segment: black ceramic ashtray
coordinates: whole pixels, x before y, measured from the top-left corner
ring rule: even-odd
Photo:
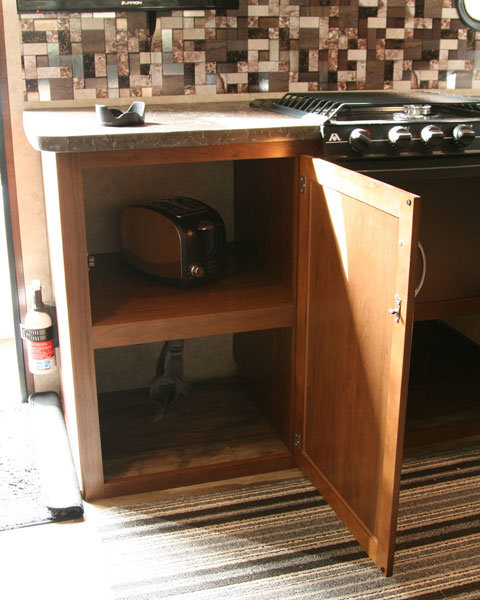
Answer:
[[[125,126],[144,125],[145,102],[133,102],[126,112],[113,108],[111,109],[104,105],[95,105],[96,115],[101,124],[105,126]]]

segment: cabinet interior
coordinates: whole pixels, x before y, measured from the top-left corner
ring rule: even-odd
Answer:
[[[182,484],[228,476],[251,473],[285,468],[292,465],[292,387],[293,331],[295,315],[295,283],[296,203],[292,201],[297,159],[277,159],[245,160],[85,170],[83,176],[88,254],[95,255],[95,266],[89,271],[93,339],[105,484],[157,474],[156,487],[171,487],[182,472]],[[232,273],[217,281],[186,289],[166,285],[128,265],[120,254],[120,212],[130,204],[173,196],[191,196],[212,205],[224,219],[229,244],[247,251],[232,259]],[[193,386],[191,399],[172,404],[161,420],[155,421],[157,409],[149,397],[148,386],[155,373],[155,363],[164,340],[185,339],[184,361],[185,379]]]
[[[478,391],[480,387],[480,345],[460,333],[441,320],[429,320],[415,323],[413,333],[406,427],[406,447],[470,437],[480,434],[480,405]]]
[[[110,361],[110,375],[121,370],[121,365],[128,364],[128,356],[144,357],[153,369],[146,376],[142,387],[131,389],[118,389],[99,393],[100,426],[105,480],[181,470],[191,470],[240,461],[249,463],[257,459],[282,456],[289,457],[288,438],[289,372],[283,368],[290,352],[290,329],[221,336],[184,341],[184,375],[192,390],[190,398],[181,398],[171,404],[160,419],[158,407],[149,396],[148,385],[156,370],[150,355],[159,350],[162,344],[126,347],[96,351],[97,373],[101,374],[105,361]],[[141,383],[139,374],[133,374],[131,383]],[[208,365],[209,360],[218,362],[212,366]],[[124,375],[123,387],[129,383]],[[265,361],[258,361],[261,353]],[[252,355],[256,360],[252,367]],[[109,387],[119,387],[111,383]]]
[[[406,425],[406,447],[474,436],[480,434],[480,406],[478,392],[480,381],[480,339],[472,335],[480,320],[480,270],[477,265],[480,254],[480,239],[478,235],[478,224],[480,220],[480,204],[477,193],[480,177],[471,169],[459,177],[445,170],[432,176],[421,174],[395,173],[385,178],[394,184],[417,194],[422,198],[419,239],[423,246],[426,259],[426,269],[424,282],[416,298]],[[470,325],[462,334],[456,329],[456,316],[469,319]],[[421,272],[420,256],[416,271]]]

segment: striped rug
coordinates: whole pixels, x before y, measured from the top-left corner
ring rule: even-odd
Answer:
[[[156,503],[108,509],[101,513],[99,525],[106,566],[114,597],[118,599],[232,600],[415,599],[421,600],[480,599],[480,447],[404,461],[394,573],[390,579],[380,573],[311,484],[303,478],[259,485],[243,489]]]

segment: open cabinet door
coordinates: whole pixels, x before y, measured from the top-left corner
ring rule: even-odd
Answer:
[[[419,198],[407,192],[322,160],[302,156],[300,169],[299,272],[297,350],[297,395],[295,415],[295,457],[298,464],[310,478],[376,564],[387,575],[391,575],[394,551],[414,303],[414,274],[411,265],[415,263],[417,249]]]

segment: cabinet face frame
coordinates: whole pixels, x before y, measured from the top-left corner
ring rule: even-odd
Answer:
[[[297,385],[295,427],[298,441],[294,459],[315,484],[380,569],[388,576],[392,572],[406,408],[410,351],[413,322],[415,274],[411,266],[418,239],[419,197],[322,160],[303,156],[301,160],[297,342]],[[401,298],[399,321],[388,309],[395,307],[395,294]]]

